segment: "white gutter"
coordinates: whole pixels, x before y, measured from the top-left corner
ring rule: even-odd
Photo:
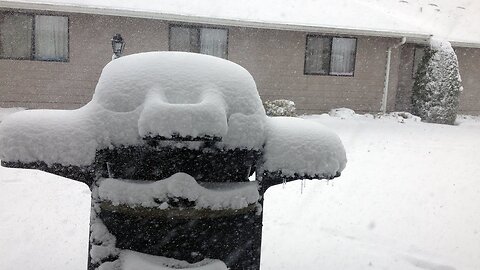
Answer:
[[[395,49],[401,46],[406,43],[406,37],[403,37],[400,43],[395,44],[392,46],[388,47],[387,54],[386,72],[385,73],[384,88],[382,101],[381,108],[382,113],[386,113],[387,102],[389,85],[390,75],[391,57],[392,49]]]

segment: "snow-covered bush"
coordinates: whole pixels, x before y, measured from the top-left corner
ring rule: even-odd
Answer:
[[[351,109],[347,108],[337,108],[330,110],[328,114],[332,117],[337,117],[343,119],[349,119],[355,117],[356,115],[355,111]]]
[[[433,123],[448,124],[453,125],[456,118],[459,100],[459,95],[462,90],[460,74],[459,73],[457,57],[449,42],[432,39],[429,46],[425,48],[425,54],[416,73],[412,96],[412,113],[421,117],[424,121]]]
[[[292,100],[278,99],[280,100],[276,100],[270,101],[268,100],[264,102],[265,111],[268,116],[296,116],[296,111],[295,104]]]

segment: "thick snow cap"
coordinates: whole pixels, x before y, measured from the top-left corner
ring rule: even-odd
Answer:
[[[231,115],[239,114],[247,116],[255,115],[260,118],[264,118],[265,113],[252,76],[242,67],[229,61],[220,58],[198,54],[179,52],[156,52],[125,56],[109,63],[105,68],[95,90],[93,101],[110,111],[121,112],[130,112],[142,107],[138,122],[139,136],[160,136],[168,138],[175,134],[185,137],[209,136],[222,138],[226,136],[231,121],[236,122],[236,118],[230,120]],[[263,126],[254,126],[255,129]]]
[[[264,170],[272,172],[279,172],[283,175],[288,177],[323,178],[332,178],[339,175],[341,171],[345,168],[347,160],[345,151],[341,141],[338,136],[319,123],[298,118],[290,117],[272,117],[268,119],[266,144],[264,150]]]

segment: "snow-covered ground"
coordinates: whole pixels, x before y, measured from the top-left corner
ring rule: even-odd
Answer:
[[[349,161],[341,177],[331,181],[308,181],[302,191],[300,180],[271,188],[266,194],[262,254],[262,269],[306,269],[378,269],[477,270],[480,266],[480,117],[459,117],[457,127],[423,123],[401,115],[378,118],[356,115],[343,110],[329,115],[305,116],[305,118],[322,123],[339,134],[346,148]],[[17,269],[86,270],[90,197],[88,188],[80,183],[39,171],[0,168],[0,269]]]
[[[25,110],[25,108],[19,107],[14,107],[10,108],[0,108],[0,121],[1,123],[2,119],[10,114],[24,110]]]

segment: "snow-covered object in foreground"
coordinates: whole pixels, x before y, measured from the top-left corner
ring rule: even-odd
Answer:
[[[327,130],[300,120],[267,119],[252,76],[243,67],[226,60],[206,55],[178,52],[151,52],[122,57],[111,62],[104,68],[91,102],[78,110],[29,110],[9,115],[0,125],[0,159],[5,162],[37,163],[41,162],[49,166],[92,166],[98,150],[110,148],[143,145],[146,138],[174,139],[178,137],[216,139],[215,147],[222,149],[242,149],[262,151],[266,142],[265,155],[266,170],[280,170],[288,174],[337,176],[345,165],[345,155],[341,141]]]
[[[174,52],[153,52],[122,57],[111,62],[104,69],[91,102],[79,109],[70,111],[36,110],[20,112],[6,118],[0,125],[0,157],[3,166],[40,169],[88,183],[92,191],[92,208],[89,269],[145,269],[158,264],[146,263],[144,268],[134,264],[122,264],[121,250],[127,250],[169,257],[190,262],[199,262],[205,258],[221,259],[225,264],[215,264],[224,270],[226,265],[232,270],[259,269],[262,227],[262,197],[269,186],[300,178],[332,178],[340,175],[346,163],[345,152],[338,137],[320,125],[297,118],[267,118],[251,74],[241,67],[224,59],[198,54]],[[250,182],[248,178],[256,170],[258,181]],[[199,269],[213,269],[209,266],[194,265]]]
[[[156,52],[154,53],[144,53],[120,58],[106,66],[99,81],[92,101],[111,111],[122,112],[131,112],[142,106],[138,122],[138,129],[140,137],[151,136],[159,136],[170,138],[174,133],[184,137],[194,137],[209,136],[222,138],[226,136],[231,115],[239,113],[245,115],[264,115],[264,111],[252,76],[242,67],[224,59],[203,55],[180,52]],[[244,129],[261,127],[251,126]]]
[[[429,47],[425,48],[425,54],[418,68],[412,92],[412,112],[420,117],[427,122],[453,125],[455,121],[459,103],[459,96],[462,91],[461,79],[459,70],[457,57],[449,41],[439,40],[432,38]]]
[[[5,118],[0,125],[0,159],[3,161],[18,161],[26,163],[31,162],[42,161],[50,165],[57,163],[67,166],[72,165],[85,166],[91,164],[95,157],[95,152],[99,145],[96,134],[106,127],[104,126],[97,127],[96,120],[90,109],[93,106],[87,106],[78,110],[27,110],[12,114]]]
[[[132,207],[138,206],[147,207],[156,207],[161,209],[165,209],[169,207],[168,203],[169,199],[182,198],[195,203],[195,208],[205,208],[213,210],[230,209],[239,209],[247,207],[248,205],[257,203],[259,199],[258,187],[256,182],[246,182],[222,184],[223,183],[205,183],[206,187],[199,185],[194,178],[187,174],[181,173],[177,173],[166,179],[155,181],[137,181],[121,180],[109,178],[101,180],[99,185],[98,194],[100,199],[109,201],[114,205],[126,204]]]
[[[122,57],[111,62],[104,68],[96,88],[92,101],[80,109],[68,111],[52,110],[30,110],[17,113],[5,118],[0,127],[0,160],[7,161],[36,162],[42,161],[49,165],[55,164],[83,166],[93,163],[96,150],[116,146],[140,145],[143,137],[207,137],[221,139],[222,146],[228,149],[239,148],[260,149],[264,141],[264,123],[266,116],[252,76],[241,66],[220,58],[198,54],[178,52],[151,52]]]
[[[346,162],[346,154],[342,144],[338,136],[322,125],[314,122],[298,118],[280,117],[271,117],[268,120],[264,159],[265,160],[264,169],[271,172],[280,171],[283,175],[290,176],[311,177],[316,176],[321,177],[332,178],[336,176],[345,168]]]

